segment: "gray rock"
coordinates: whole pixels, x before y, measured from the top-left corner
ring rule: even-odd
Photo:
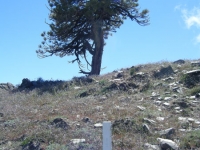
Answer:
[[[152,133],[151,132],[151,131],[148,125],[147,124],[143,124],[142,127],[144,132],[148,134]]]
[[[149,124],[156,124],[156,121],[146,118],[144,118],[143,121]]]
[[[172,62],[175,64],[184,64],[186,62],[184,60],[180,59],[179,60]]]
[[[74,145],[75,144],[83,143],[87,140],[83,139],[71,139],[71,141]]]
[[[169,101],[173,99],[170,97],[165,97],[164,99],[165,101]]]
[[[161,150],[166,150],[168,149],[173,150],[178,150],[179,148],[177,144],[173,141],[168,139],[158,138],[156,139],[158,140]]]
[[[55,126],[56,128],[69,129],[70,128],[68,124],[62,119],[61,118],[58,118],[54,119],[51,123],[51,125]]]
[[[166,81],[170,81],[175,79],[173,77],[169,77],[161,80]]]
[[[175,129],[174,128],[170,128],[168,129],[162,130],[157,133],[161,134],[159,135],[168,139],[172,138],[170,137],[175,134]]]
[[[185,72],[183,77],[185,78],[181,78],[184,80],[181,81],[184,85],[185,86],[188,88],[191,88],[198,84],[200,81],[200,77],[199,79],[200,73],[200,69],[195,70],[187,71],[186,74]]]
[[[138,106],[136,107],[140,109],[138,110],[144,111],[146,108],[142,106]]]
[[[89,117],[85,117],[81,120],[85,123],[91,122]]]
[[[199,74],[200,74],[200,69],[196,69],[198,70],[194,70],[188,71],[184,74],[188,74],[191,75],[194,74],[192,75]]]
[[[160,147],[157,145],[152,145],[148,143],[145,143],[144,146],[145,150],[160,150]]]
[[[103,124],[101,123],[96,123],[95,125],[94,123],[94,128],[102,128]]]
[[[173,105],[177,105],[182,108],[187,108],[192,105],[184,99],[179,99],[175,101],[174,100]]]
[[[200,61],[193,61],[195,62],[191,62],[191,66],[194,66],[192,67],[196,66],[200,66]]]
[[[76,90],[81,88],[82,87],[76,86],[73,88]]]
[[[167,67],[161,67],[161,69],[160,70],[153,73],[153,76],[156,78],[160,78],[168,76],[174,74],[174,72],[171,66],[170,65]]]
[[[26,145],[22,147],[22,150],[40,150],[40,143],[37,141],[32,141],[30,142]]]
[[[15,89],[15,86],[13,84],[9,83],[0,83],[0,89],[6,90],[9,91]]]
[[[118,72],[120,73],[116,73],[114,76],[114,78],[122,78],[124,76],[123,73],[124,72]]]
[[[0,113],[0,117],[3,117],[5,115],[2,113]]]

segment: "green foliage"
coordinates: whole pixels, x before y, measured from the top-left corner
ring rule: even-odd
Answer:
[[[200,148],[200,130],[194,130],[196,131],[192,131],[188,133],[184,136],[182,137],[180,141],[181,141],[180,146],[181,148],[188,149],[193,149]]]
[[[78,64],[80,69],[80,73],[92,75],[98,75],[101,65],[101,59],[103,52],[103,48],[105,44],[104,39],[107,39],[109,34],[112,32],[116,32],[116,29],[122,25],[124,20],[128,18],[136,22],[140,25],[144,26],[149,24],[148,10],[147,9],[140,11],[139,6],[137,0],[131,1],[102,0],[76,1],[78,0],[48,0],[50,13],[49,18],[52,21],[49,23],[50,31],[41,33],[43,40],[39,46],[39,48],[36,52],[38,56],[42,58],[54,55],[62,57],[71,55],[75,55],[75,59],[71,61],[72,63],[76,61]],[[90,72],[83,71],[84,65],[83,67],[80,57],[81,56],[88,66],[91,66],[91,70]],[[86,57],[86,51],[93,56],[90,64]]]
[[[135,73],[136,72],[134,67],[130,69],[130,74],[132,77]]]
[[[25,139],[25,141],[24,139],[20,145],[23,146],[25,146],[29,144],[33,139],[34,138],[29,137]]]
[[[182,74],[180,78],[181,84],[182,82],[185,86],[190,88],[195,86],[199,81],[199,80],[198,76],[194,75],[184,74]]]
[[[46,148],[46,150],[68,150],[68,149],[65,145],[61,145],[56,143],[55,143],[48,145]]]
[[[181,112],[181,115],[185,117],[189,117],[191,114],[191,109],[189,108],[185,108],[187,109],[183,109]]]
[[[200,86],[197,86],[193,87],[192,90],[191,88],[189,92],[190,94],[191,95],[195,95],[199,93],[200,93]]]

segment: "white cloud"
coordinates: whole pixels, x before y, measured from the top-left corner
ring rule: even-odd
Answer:
[[[188,29],[189,28],[193,26],[200,27],[200,8],[194,7],[193,9],[189,11],[190,10],[185,9],[181,9],[182,15],[183,15],[183,19]]]
[[[196,38],[196,43],[200,43],[200,33]]]
[[[180,10],[181,9],[181,5],[178,5],[174,7],[175,12],[176,10]]]

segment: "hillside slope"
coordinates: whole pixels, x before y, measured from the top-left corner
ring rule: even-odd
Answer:
[[[0,84],[0,149],[5,150],[17,149],[28,150],[41,150],[45,149],[50,150],[97,150],[102,149],[102,130],[101,123],[108,120],[112,122],[112,142],[114,150],[138,150],[181,149],[200,149],[200,77],[200,65],[199,61],[179,60],[175,62],[164,62],[134,66],[130,68],[123,69],[99,76],[85,77],[75,77],[69,81],[45,81],[40,78],[36,81],[31,81],[27,79],[23,79],[22,84],[17,87],[8,88],[7,84]],[[82,139],[76,143],[73,139]]]

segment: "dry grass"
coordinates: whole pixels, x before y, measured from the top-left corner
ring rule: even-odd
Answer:
[[[112,136],[113,142],[113,149],[118,150],[123,150],[133,149],[138,150],[143,149],[143,144],[147,142],[153,144],[158,144],[156,139],[160,135],[154,134],[148,134],[143,131],[142,126],[144,122],[144,118],[155,120],[156,124],[148,124],[153,132],[163,130],[172,127],[176,129],[176,134],[174,138],[179,138],[185,134],[179,131],[180,125],[178,118],[182,114],[177,114],[169,108],[154,103],[157,98],[151,98],[152,92],[158,92],[162,98],[175,94],[170,89],[168,85],[172,81],[164,81],[160,79],[156,79],[152,77],[152,72],[158,70],[162,66],[172,65],[173,70],[178,70],[178,73],[174,74],[174,82],[179,81],[179,76],[182,71],[192,69],[189,60],[184,65],[178,66],[169,62],[161,62],[152,64],[138,65],[139,71],[147,74],[146,79],[139,81],[131,78],[129,68],[123,69],[124,73],[123,81],[132,82],[140,86],[132,93],[128,92],[128,90],[110,89],[109,88],[115,72],[100,76],[93,76],[92,78],[99,82],[86,83],[78,82],[74,79],[68,82],[64,82],[53,90],[46,87],[46,89],[34,89],[29,91],[11,92],[0,90],[0,113],[4,113],[4,117],[0,117],[0,149],[21,149],[23,145],[25,145],[32,140],[36,140],[40,142],[43,149],[78,149],[77,147],[84,149],[101,149],[102,145],[102,128],[94,128],[94,124],[108,120],[113,123],[117,120],[125,119],[129,118],[132,123],[130,128],[125,125],[114,131]],[[50,124],[55,118],[62,118],[70,127],[68,130],[56,128]],[[79,146],[71,144],[70,140],[75,138],[82,138],[86,139],[86,143],[80,144]],[[198,108],[194,108],[194,110],[189,112],[191,117],[200,117]],[[139,88],[143,86],[148,79],[150,86],[140,93]],[[81,120],[85,117],[90,117],[90,122],[86,123]],[[157,121],[156,117],[164,117],[165,121]],[[146,108],[145,110],[141,110],[136,106],[142,106]],[[184,97],[184,94],[176,93],[178,97]],[[170,92],[170,94],[166,96],[165,92]],[[87,93],[88,95],[79,96],[84,93]],[[80,89],[73,89],[78,86]],[[69,88],[65,88],[67,84]]]

